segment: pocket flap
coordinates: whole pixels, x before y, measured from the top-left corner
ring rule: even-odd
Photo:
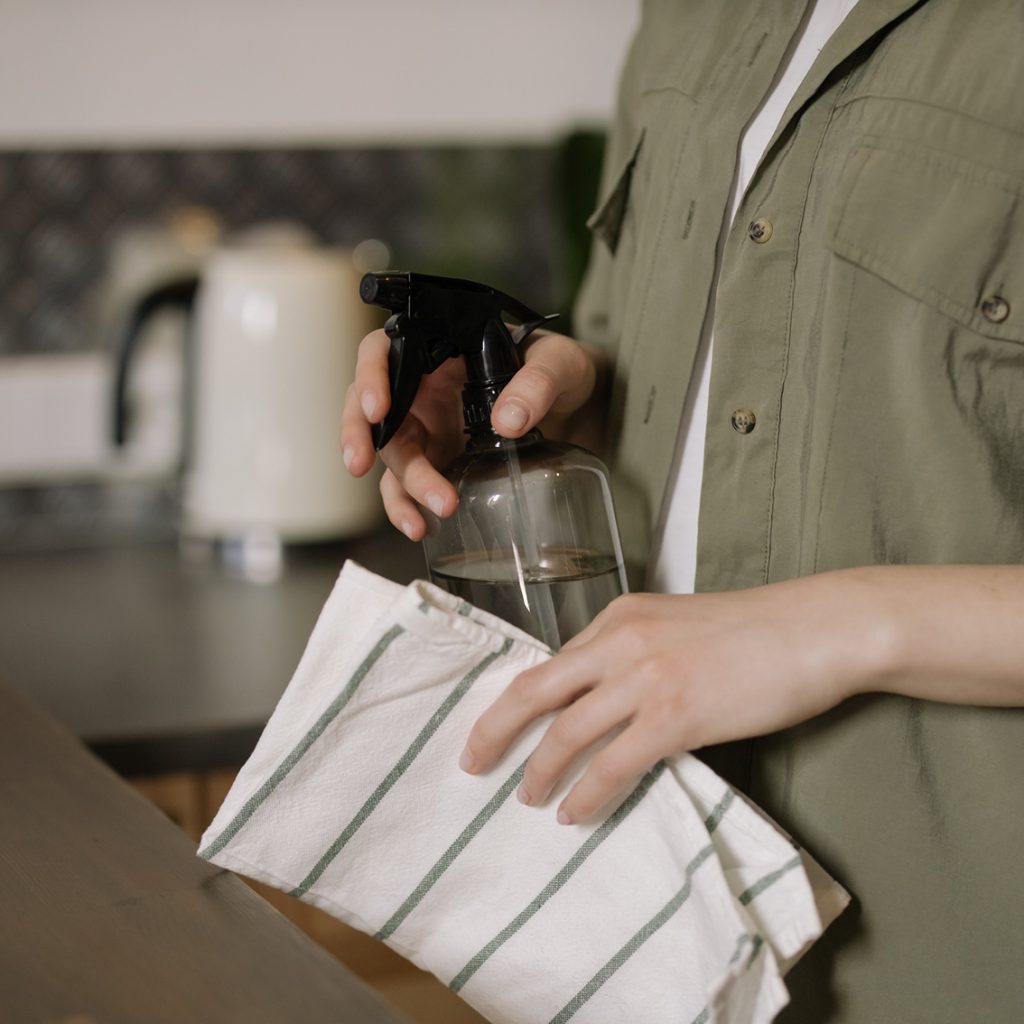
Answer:
[[[881,277],[900,290],[931,305],[975,331],[996,338],[1024,342],[1024,181],[941,152],[871,142],[857,146],[847,167],[844,189],[846,198],[838,213],[830,245],[834,253]]]
[[[644,133],[641,129],[635,142],[627,148],[628,159],[618,172],[612,176],[612,186],[610,191],[587,221],[587,225],[593,233],[605,243],[612,255],[617,249],[628,207],[633,175],[637,159],[643,142]]]

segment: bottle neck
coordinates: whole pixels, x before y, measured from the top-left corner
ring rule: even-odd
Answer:
[[[512,339],[507,327],[499,320],[489,320],[484,327],[479,349],[465,354],[466,380],[462,393],[465,429],[472,439],[481,433],[495,437],[499,437],[490,426],[491,412],[502,390],[522,366],[522,356]]]
[[[495,449],[511,444],[512,440],[501,436],[491,425],[491,412],[508,379],[500,381],[483,383],[471,382],[466,384],[462,390],[464,425],[464,430],[469,438],[467,448],[472,450]],[[514,441],[517,443],[532,443],[542,439],[542,433],[535,428]]]
[[[534,428],[518,439],[508,439],[499,434],[491,425],[491,412],[503,387],[507,381],[496,383],[492,382],[487,384],[467,383],[462,392],[465,432],[468,436],[467,450],[472,451],[497,450],[512,444],[534,443],[542,439],[540,431]]]
[[[492,409],[509,378],[497,381],[480,382],[469,380],[462,389],[463,415],[465,429],[471,436],[482,430],[490,430],[490,418]]]
[[[466,452],[498,451],[513,446],[531,445],[543,440],[543,435],[538,429],[534,428],[519,438],[513,439],[505,438],[492,429],[491,427],[467,432],[468,436]]]

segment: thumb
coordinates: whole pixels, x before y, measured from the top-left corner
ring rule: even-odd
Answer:
[[[590,354],[572,338],[556,334],[543,334],[527,348],[524,365],[503,389],[492,411],[492,424],[499,433],[507,437],[518,437],[534,427],[550,413],[568,417],[585,403],[593,390],[596,378],[596,370]]]

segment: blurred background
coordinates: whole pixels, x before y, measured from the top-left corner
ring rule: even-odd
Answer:
[[[542,310],[568,312],[589,242],[583,222],[593,202],[605,120],[612,106],[616,76],[637,14],[635,0],[498,3],[494,0],[413,0],[264,2],[180,0],[173,4],[103,0],[84,5],[65,0],[6,0],[0,46],[0,548],[168,532],[174,517],[175,483],[184,458],[182,325],[155,324],[140,341],[129,380],[133,424],[125,451],[110,448],[112,350],[132,303],[157,283],[201,268],[215,246],[248,231],[304,229],[306,241],[361,253],[362,269],[399,268],[474,278],[497,286]]]
[[[384,523],[374,478],[354,482],[344,471],[337,445],[338,417],[360,338],[382,319],[357,299],[359,274],[387,268],[468,277],[502,289],[543,313],[569,313],[590,243],[584,221],[594,205],[604,137],[619,69],[638,15],[638,0],[373,0],[174,0],[0,0],[0,686],[15,688],[85,743],[198,840],[285,688],[342,562],[349,557],[401,583],[424,573],[421,551]],[[448,990],[380,945],[292,898],[263,889],[264,895],[417,1022],[481,1021]]]

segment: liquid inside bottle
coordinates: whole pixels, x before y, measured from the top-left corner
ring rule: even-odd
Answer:
[[[425,544],[429,572],[433,583],[520,628],[555,650],[586,627],[611,600],[626,591],[626,580],[606,469],[595,455],[573,445],[547,441],[536,431],[513,442],[491,434],[474,436],[466,453],[445,471],[460,497],[455,514],[441,521],[424,510],[429,526]]]
[[[614,556],[590,551],[563,550],[545,552],[540,567],[525,568],[520,578],[519,565],[513,551],[503,551],[486,558],[480,554],[448,556],[430,568],[432,581],[446,590],[534,635],[537,631],[538,610],[545,601],[553,611],[559,637],[563,641],[577,634],[591,621],[596,612],[622,593],[619,566]]]

